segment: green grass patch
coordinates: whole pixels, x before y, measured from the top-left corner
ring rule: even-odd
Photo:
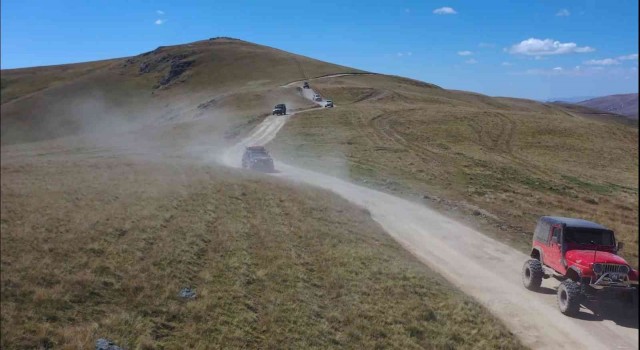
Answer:
[[[619,189],[624,187],[612,184],[599,184],[586,181],[580,179],[576,177],[567,175],[562,175],[562,178],[581,189],[592,192],[602,195],[608,195]]]

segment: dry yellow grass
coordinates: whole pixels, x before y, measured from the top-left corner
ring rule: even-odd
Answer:
[[[72,145],[61,140],[53,143],[3,147],[1,202],[1,348],[6,349],[40,348],[48,345],[58,349],[91,348],[97,338],[106,337],[129,349],[292,348],[497,349],[522,348],[514,336],[482,308],[413,258],[381,230],[366,212],[327,192],[290,185],[260,176],[209,167],[167,157],[155,161],[150,154],[132,158],[91,146]],[[197,298],[191,302],[178,299],[178,291],[185,286],[197,288]]]
[[[242,173],[187,162],[193,147],[223,148],[225,137],[232,141],[256,125],[275,103],[284,102],[291,108],[309,107],[310,103],[280,85],[302,78],[358,71],[235,40],[222,39],[163,48],[132,58],[55,67],[3,71],[2,89],[1,296],[1,348],[90,348],[98,337],[107,337],[129,348],[518,348],[522,346],[492,316],[401,249],[363,211],[330,194]],[[612,226],[625,241],[637,247],[637,128],[572,116],[553,106],[445,90],[429,84],[387,76],[362,76],[313,81],[313,86],[335,101],[339,108],[306,113],[304,118],[293,117],[272,146],[278,158],[359,181],[403,196],[422,200],[422,194],[443,198],[429,203],[467,218],[475,206],[486,210],[484,231],[525,250],[536,215],[544,214],[577,215]],[[195,61],[187,72],[164,88],[153,88],[169,72],[171,59]],[[176,296],[181,286],[197,287],[198,298],[187,303]],[[81,138],[55,138],[95,131],[89,144]],[[113,136],[134,128],[136,132],[117,142]],[[139,71],[143,64],[155,66],[147,74]],[[95,145],[118,146],[118,153]],[[506,232],[494,232],[495,225],[506,225]],[[626,256],[637,261],[630,248]]]

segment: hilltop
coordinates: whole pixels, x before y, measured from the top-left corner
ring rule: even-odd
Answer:
[[[273,104],[291,93],[278,87],[291,81],[334,73],[353,73],[362,71],[328,63],[235,39],[225,38],[214,38],[188,44],[163,47],[132,57],[76,64],[6,70],[2,70],[1,111],[2,144],[8,144],[44,140],[91,131],[130,128],[206,118],[230,118],[264,113],[264,106]],[[308,101],[294,97],[289,103],[294,108],[309,105]]]

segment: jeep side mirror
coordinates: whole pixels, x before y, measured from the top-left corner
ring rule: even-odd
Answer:
[[[621,251],[623,249],[624,245],[624,243],[622,242],[617,242],[617,251]]]

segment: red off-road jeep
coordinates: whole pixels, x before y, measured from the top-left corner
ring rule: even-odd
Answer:
[[[563,314],[570,315],[577,313],[582,302],[586,300],[596,300],[600,298],[618,298],[630,300],[637,309],[638,297],[638,271],[631,268],[627,262],[616,253],[622,249],[622,242],[616,242],[614,232],[599,224],[585,220],[561,217],[544,216],[539,219],[534,235],[530,260],[525,262],[522,272],[523,285],[528,289],[535,290],[540,288],[542,280],[551,277],[562,281],[557,291],[558,306]]]

